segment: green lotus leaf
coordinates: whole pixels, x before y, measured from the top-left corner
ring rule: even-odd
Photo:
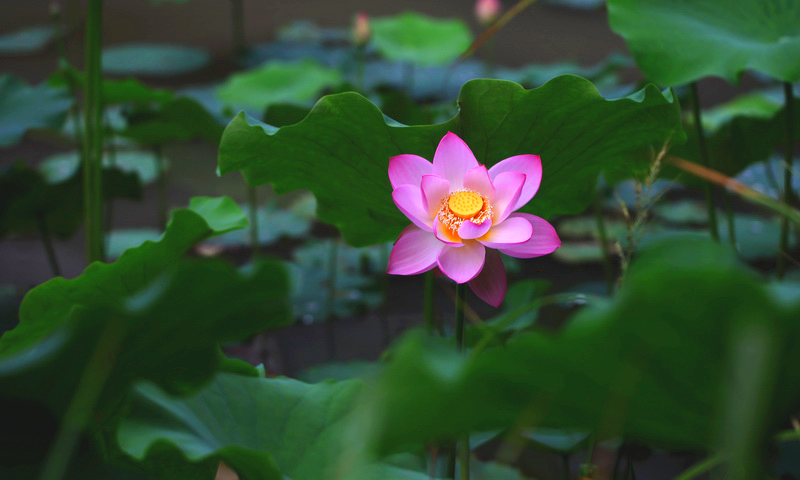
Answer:
[[[461,20],[453,19],[446,20],[433,18],[413,12],[407,12],[391,17],[375,18],[370,21],[372,32],[372,42],[381,54],[387,59],[408,62],[421,65],[445,64],[453,61],[469,47],[472,37],[468,28]]]
[[[341,82],[341,75],[338,70],[327,68],[312,60],[306,60],[297,62],[270,61],[255,69],[233,75],[216,91],[219,98],[227,104],[264,111],[269,106],[278,103],[289,102],[301,105],[316,100],[324,89],[333,87]]]
[[[794,346],[800,339],[800,304],[796,285],[793,302],[780,301],[756,274],[740,263],[732,251],[700,236],[693,238],[674,237],[646,248],[628,273],[623,288],[613,300],[580,311],[559,334],[533,332],[517,335],[502,349],[487,350],[472,358],[456,353],[450,344],[415,334],[395,348],[373,399],[363,408],[373,408],[378,418],[372,418],[379,451],[390,452],[437,439],[454,438],[469,431],[482,432],[500,428],[539,427],[593,431],[601,438],[618,436],[664,448],[716,449],[724,424],[747,422],[754,451],[777,430],[800,398],[800,374],[789,366],[800,362],[800,354]],[[747,385],[759,385],[759,389],[749,390]]]
[[[609,19],[612,29],[624,37],[640,69],[652,80],[663,85],[676,85],[683,84],[708,76],[719,76],[735,82],[744,70],[756,70],[786,82],[800,81],[800,2],[773,0],[608,0]]]
[[[44,84],[34,87],[28,86],[23,80],[11,75],[0,75],[0,147],[9,147],[19,142],[25,132],[31,129],[54,129],[62,125],[66,117],[67,111],[74,101],[65,88],[54,88]]]
[[[241,170],[251,185],[273,184],[278,194],[306,188],[317,197],[318,217],[323,221],[337,226],[350,244],[360,246],[393,240],[409,222],[392,202],[388,171],[389,157],[405,153],[416,154],[431,159],[438,143],[448,130],[456,133],[468,143],[480,163],[490,166],[505,158],[520,154],[539,154],[542,159],[544,173],[539,193],[522,211],[546,217],[582,212],[593,200],[594,186],[601,171],[616,176],[629,176],[648,167],[651,158],[646,149],[660,147],[668,139],[678,143],[684,139],[679,120],[679,106],[671,93],[663,93],[651,86],[629,97],[616,100],[605,100],[588,80],[573,76],[561,76],[536,89],[526,90],[514,83],[494,80],[475,80],[465,84],[459,97],[460,113],[444,124],[408,127],[386,119],[377,107],[355,92],[324,96],[302,122],[277,129],[239,114],[226,128],[220,145],[219,169],[222,174]]]

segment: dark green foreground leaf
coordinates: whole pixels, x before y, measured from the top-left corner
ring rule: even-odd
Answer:
[[[95,349],[113,340],[112,370],[100,401],[101,411],[125,394],[130,381],[149,378],[172,391],[184,391],[198,386],[219,368],[219,342],[235,340],[254,332],[291,321],[287,299],[288,281],[284,267],[276,262],[263,262],[247,272],[240,272],[220,261],[184,261],[180,258],[191,246],[205,238],[232,228],[236,222],[245,223],[243,214],[231,199],[195,199],[192,210],[177,210],[163,238],[127,251],[113,264],[93,263],[76,279],[55,278],[30,291],[20,308],[20,325],[0,337],[0,370],[7,374],[0,376],[3,396],[36,399],[58,415],[64,410]],[[41,342],[53,342],[62,337],[64,342],[48,356],[41,357]],[[223,206],[227,204],[238,210],[238,220]]]
[[[505,158],[519,154],[540,154],[543,164],[543,181],[537,196],[524,210],[544,217],[581,212],[591,203],[598,174],[602,171],[612,172],[615,176],[631,174],[650,162],[650,154],[642,151],[649,147],[660,148],[664,141],[680,142],[684,139],[679,122],[679,105],[670,93],[665,94],[650,86],[632,96],[617,100],[604,100],[589,81],[573,76],[561,76],[536,89],[528,91],[511,82],[492,80],[475,80],[464,85],[459,100],[461,112],[445,124],[409,127],[388,122],[378,108],[356,93],[345,93],[324,97],[303,121],[277,130],[240,114],[226,127],[220,147],[219,169],[222,174],[241,170],[252,185],[273,184],[278,194],[302,188],[311,190],[317,198],[319,219],[338,227],[349,243],[360,246],[391,240],[409,223],[392,202],[388,171],[389,157],[410,152],[431,159],[438,143],[448,130],[458,133],[471,147],[479,162],[490,166]]]
[[[583,429],[598,432],[599,437],[619,436],[663,447],[708,449],[731,444],[744,437],[755,452],[800,401],[800,375],[794,367],[800,360],[796,346],[800,340],[800,302],[781,303],[756,275],[737,262],[734,253],[707,240],[675,238],[646,250],[629,272],[625,285],[613,302],[583,310],[557,335],[534,332],[513,337],[503,349],[493,349],[468,360],[453,352],[452,347],[414,335],[398,346],[375,395],[378,420],[374,425],[381,452],[469,432],[511,427],[546,427]]]

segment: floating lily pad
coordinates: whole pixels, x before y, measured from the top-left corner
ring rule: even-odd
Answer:
[[[195,48],[176,45],[162,44],[131,44],[108,47],[103,50],[102,63],[104,72],[116,75],[170,76],[190,73],[201,69],[209,63],[211,58],[207,51]]]
[[[74,100],[65,88],[54,88],[44,84],[34,87],[28,86],[23,80],[11,75],[0,75],[0,147],[11,147],[21,139],[25,132],[31,129],[54,129],[63,124],[68,110]]]
[[[163,232],[155,229],[143,228],[139,229],[120,229],[114,230],[106,235],[106,245],[105,250],[107,258],[115,259],[121,256],[127,249],[138,247],[146,241],[158,241],[162,236]]]
[[[608,0],[609,19],[612,29],[624,37],[640,68],[651,79],[663,85],[679,85],[712,75],[720,76],[736,82],[743,70],[750,69],[763,72],[783,81],[794,82],[800,80],[800,8],[799,2],[776,0]]]
[[[106,152],[103,158],[103,167],[115,167],[123,172],[136,174],[142,184],[146,185],[155,181],[159,174],[159,166],[157,158],[152,152],[134,151],[119,151],[114,154]],[[47,158],[38,167],[47,182],[53,184],[60,183],[72,177],[80,167],[81,155],[77,152],[68,152],[70,153],[57,154]]]
[[[395,16],[371,19],[372,35],[372,42],[381,54],[387,59],[425,65],[445,64],[453,61],[468,48],[472,40],[472,36],[469,29],[461,20],[451,19],[447,20],[434,18],[411,12],[407,12]]]
[[[0,36],[0,55],[22,55],[36,53],[42,50],[50,44],[55,38],[57,34],[57,30],[52,26],[38,26],[20,30]]]
[[[338,71],[326,68],[311,60],[299,62],[285,62],[273,61],[251,71],[234,74],[229,79],[218,91],[219,98],[230,105],[239,105],[256,109],[262,111],[271,104],[281,102],[292,102],[303,104],[316,100],[322,91],[335,85],[341,81],[341,77]]]

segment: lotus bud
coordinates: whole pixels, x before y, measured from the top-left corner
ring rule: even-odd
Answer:
[[[475,6],[475,14],[478,21],[482,26],[487,26],[494,22],[499,17],[502,7],[499,0],[477,0]]]
[[[356,46],[363,46],[368,42],[371,34],[369,20],[368,16],[365,13],[359,12],[356,17],[353,29],[353,41]]]

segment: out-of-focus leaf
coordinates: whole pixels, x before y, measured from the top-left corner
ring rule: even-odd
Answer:
[[[102,82],[102,95],[104,106],[128,103],[154,102],[163,104],[173,99],[174,95],[168,90],[150,88],[134,78],[128,78],[120,80],[115,80],[104,78]],[[59,71],[48,79],[48,84],[55,87],[76,88],[82,90],[85,86],[85,75],[71,66],[62,66]]]
[[[128,44],[104,48],[102,55],[102,63],[104,72],[116,75],[169,76],[184,74],[196,71],[206,66],[210,61],[210,55],[204,50],[184,46],[164,44]]]
[[[188,97],[178,97],[173,100],[160,105],[139,105],[125,113],[128,125],[124,130],[117,132],[122,136],[146,145],[160,145],[170,142],[201,138],[215,144],[219,141],[222,131],[222,127],[218,122],[215,116],[210,113],[197,101]]]
[[[232,75],[218,90],[218,96],[225,102],[231,105],[249,107],[262,111],[270,105],[279,102],[293,102],[302,105],[317,99],[322,91],[335,85],[341,81],[341,76],[337,70],[326,68],[311,60],[296,62],[271,61],[256,69],[249,71]]]
[[[135,174],[143,185],[148,185],[157,179],[159,171],[158,161],[152,152],[136,151],[117,151],[113,155],[106,151],[103,160],[104,168],[115,168],[123,172]],[[63,182],[74,175],[79,170],[81,157],[78,151],[53,155],[39,164],[38,168],[47,183],[55,184]]]
[[[537,89],[526,91],[516,84],[504,81],[478,80],[465,84],[460,97],[461,109],[458,116],[443,124],[414,127],[389,126],[378,108],[358,94],[346,93],[324,97],[302,122],[277,130],[239,114],[225,130],[220,148],[219,170],[224,174],[240,169],[252,185],[273,184],[279,194],[302,188],[310,190],[317,197],[319,218],[338,227],[348,242],[357,246],[392,240],[409,223],[392,202],[388,173],[388,161],[391,156],[408,153],[431,159],[437,144],[448,130],[458,133],[469,145],[480,163],[490,166],[503,159],[518,154],[540,154],[544,172],[541,187],[536,197],[524,210],[544,217],[580,212],[593,201],[594,186],[601,171],[630,175],[648,165],[650,158],[642,150],[655,145],[658,149],[668,137],[674,142],[682,141],[678,105],[670,93],[663,94],[651,86],[629,97],[611,101],[602,98],[588,80],[564,75]]]
[[[469,47],[472,37],[468,28],[461,20],[452,19],[448,20],[436,19],[416,13],[407,12],[395,16],[371,19],[372,37],[372,42],[382,55],[388,59],[423,65],[445,64],[454,60]]]
[[[380,371],[381,366],[378,362],[356,361],[331,363],[313,366],[297,374],[297,378],[302,381],[309,383],[317,383],[329,380],[335,380],[339,381],[355,379],[361,379],[372,376]]]
[[[63,88],[53,88],[45,84],[33,87],[29,86],[22,80],[12,75],[0,75],[0,147],[9,147],[19,142],[25,132],[31,129],[56,129],[64,122],[67,112],[73,101],[67,90]]]
[[[703,124],[706,129],[707,141],[713,168],[729,176],[735,176],[752,164],[768,160],[777,147],[785,143],[786,133],[786,113],[782,96],[778,98],[769,92],[756,92],[735,98],[729,102],[703,112]],[[696,162],[700,162],[700,150],[694,126],[689,124],[686,129],[688,133],[688,143],[671,149],[670,154]],[[667,165],[663,172],[663,176],[672,177],[679,175],[678,180],[688,185],[699,186],[703,181],[693,175],[682,174],[673,167]],[[800,122],[794,122],[794,138],[800,138]],[[795,98],[793,107],[795,112],[800,111],[800,99]]]
[[[35,53],[41,51],[53,41],[57,34],[57,30],[52,26],[38,26],[36,27],[30,27],[0,36],[0,55],[23,55]]]
[[[138,229],[119,229],[113,230],[106,235],[106,254],[108,258],[116,259],[121,256],[123,252],[131,248],[137,247],[147,241],[157,241],[162,237],[162,232],[158,230],[149,228],[140,228]]]
[[[743,70],[750,69],[763,72],[783,81],[794,82],[800,80],[800,29],[800,3],[780,0],[665,0],[608,0],[609,19],[612,29],[624,37],[641,70],[652,80],[665,85],[684,84],[713,74],[736,82]]]
[[[311,243],[294,251],[293,262],[289,264],[294,287],[293,303],[295,315],[305,323],[319,322],[332,316],[345,317],[364,312],[379,305],[381,301],[380,283],[375,277],[385,273],[389,249],[388,245],[377,245],[368,247],[354,248],[336,241]],[[336,259],[335,271],[336,275],[333,291],[332,312],[326,311],[330,301],[331,257]],[[332,249],[337,249],[333,257]]]
[[[195,396],[175,399],[151,384],[140,385],[130,413],[119,429],[118,439],[123,450],[137,460],[148,464],[151,472],[157,475],[165,462],[185,464],[213,457],[207,477],[213,475],[217,461],[223,461],[244,478],[251,480],[340,478],[334,473],[339,452],[347,446],[340,443],[344,421],[350,413],[354,402],[361,389],[360,381],[330,382],[313,385],[289,379],[268,379],[221,374]],[[149,457],[161,451],[160,462],[152,462]],[[195,478],[183,475],[172,477],[176,480]]]
[[[0,236],[12,232],[39,232],[43,226],[52,234],[59,237],[69,237],[77,230],[82,220],[83,203],[82,188],[82,171],[78,168],[72,171],[69,177],[61,178],[60,183],[52,183],[40,172],[20,164],[15,164],[0,173]],[[122,198],[136,200],[141,198],[141,185],[136,174],[122,171],[116,168],[104,168],[102,174],[103,195],[105,199]]]
[[[558,335],[534,332],[516,336],[505,348],[486,351],[469,360],[438,340],[413,335],[395,349],[370,406],[378,417],[371,420],[382,452],[466,433],[510,427],[547,427],[597,430],[599,437],[618,436],[672,448],[712,449],[718,444],[723,410],[729,407],[724,400],[745,392],[730,391],[729,370],[735,362],[746,361],[734,340],[737,331],[755,324],[766,333],[777,361],[771,369],[759,373],[766,382],[764,411],[754,420],[756,443],[764,441],[783,421],[800,399],[800,377],[794,366],[800,359],[800,354],[794,346],[800,339],[800,294],[791,305],[776,302],[757,276],[736,261],[733,252],[707,239],[672,239],[647,248],[633,265],[620,292],[612,302],[581,310]]]

